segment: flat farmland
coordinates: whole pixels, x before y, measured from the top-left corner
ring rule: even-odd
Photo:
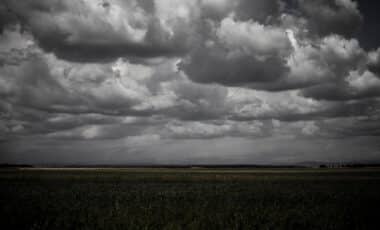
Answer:
[[[232,169],[180,168],[26,168],[0,170],[0,218],[3,229],[325,229],[380,229],[380,168],[340,169],[268,169],[236,168]]]

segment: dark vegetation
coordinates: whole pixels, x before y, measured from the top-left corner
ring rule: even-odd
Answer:
[[[375,168],[345,169],[312,169],[300,168],[250,169],[246,168],[236,169],[169,168],[89,169],[75,169],[71,168],[53,169],[28,168],[30,169],[1,169],[0,174],[0,218],[2,229],[304,229],[379,229],[380,211],[380,169]]]

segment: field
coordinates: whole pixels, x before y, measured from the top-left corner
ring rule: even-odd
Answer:
[[[269,229],[380,229],[380,169],[374,168],[352,169],[173,169],[146,168],[105,169],[1,169],[0,174],[0,218],[2,229]]]

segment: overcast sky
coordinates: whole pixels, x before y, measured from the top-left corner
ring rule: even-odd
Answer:
[[[289,164],[308,161],[353,162],[380,162],[380,48],[378,1],[326,0],[111,0],[1,0],[0,5],[0,163],[55,164]]]

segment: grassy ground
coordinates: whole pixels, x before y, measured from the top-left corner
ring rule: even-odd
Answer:
[[[0,171],[0,218],[2,229],[324,229],[380,229],[380,169],[213,169],[138,169],[40,169],[6,170]]]

